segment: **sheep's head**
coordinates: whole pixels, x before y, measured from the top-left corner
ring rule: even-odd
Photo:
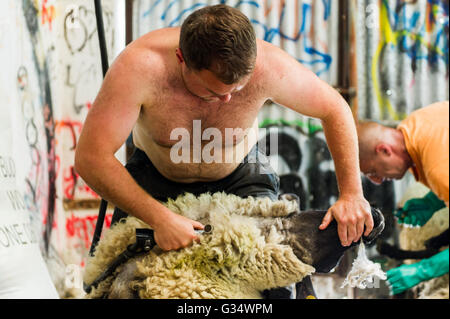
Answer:
[[[318,273],[327,273],[337,266],[344,252],[359,243],[352,243],[352,245],[345,247],[341,245],[338,234],[336,221],[334,219],[325,230],[320,230],[319,227],[327,211],[305,211],[299,213],[293,214],[287,217],[288,221],[286,222],[287,232],[287,242],[293,249],[295,254],[299,259],[315,268]],[[384,228],[384,218],[381,212],[377,208],[372,208],[372,215],[374,223],[374,227],[371,233],[367,237],[363,236],[362,239],[365,243],[370,243],[381,234]]]

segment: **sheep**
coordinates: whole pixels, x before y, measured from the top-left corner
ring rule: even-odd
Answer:
[[[351,248],[341,246],[337,232],[337,224],[333,221],[326,230],[320,231],[318,227],[327,211],[299,212],[299,203],[286,197],[274,202],[268,198],[239,197],[231,194],[219,193],[211,194],[207,193],[197,197],[191,194],[180,195],[176,200],[169,199],[165,205],[173,211],[195,220],[212,225],[214,229],[212,233],[201,235],[200,240],[189,247],[176,251],[163,251],[157,246],[147,254],[130,260],[116,270],[115,274],[103,281],[85,297],[90,298],[231,298],[236,299],[253,298],[262,298],[261,292],[267,289],[286,286],[298,282],[314,272],[328,272],[336,266],[346,249]],[[107,231],[97,247],[94,256],[89,258],[86,266],[84,278],[85,283],[91,283],[107,266],[113,259],[135,241],[135,228],[150,228],[145,223],[133,217],[128,217]],[[372,210],[375,224],[374,231],[364,240],[371,241],[384,229],[384,218],[378,210]]]

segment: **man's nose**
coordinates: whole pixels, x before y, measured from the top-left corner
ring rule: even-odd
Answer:
[[[221,101],[227,103],[229,102],[231,98],[231,94],[229,93],[224,95],[223,95],[219,97]]]

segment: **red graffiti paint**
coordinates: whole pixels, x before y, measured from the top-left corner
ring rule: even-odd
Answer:
[[[74,200],[76,194],[80,193],[84,194],[88,194],[90,198],[100,198],[98,194],[94,191],[86,184],[82,180],[79,176],[79,174],[75,171],[74,166],[70,166],[64,169],[63,174],[63,181],[64,195],[66,199]]]
[[[83,242],[86,249],[90,247],[98,217],[97,215],[91,215],[79,217],[71,213],[71,215],[66,218],[66,229],[68,238],[76,238]],[[111,224],[112,214],[106,214],[104,224],[104,228],[109,228]]]
[[[54,20],[55,16],[55,7],[52,5],[48,6],[47,4],[48,0],[44,0],[42,1],[41,10],[41,22],[43,26],[46,22],[48,22],[50,31],[52,30],[52,21]]]
[[[82,127],[82,123],[80,121],[64,120],[60,120],[62,121],[57,121],[55,125],[57,133],[60,133],[61,129],[64,128],[69,129],[72,139],[72,143],[71,150],[75,150],[77,143],[77,138],[78,136],[81,132]]]
[[[88,198],[99,198],[99,195],[92,190],[88,185],[84,183],[74,168],[73,163],[70,164],[73,164],[63,168],[63,187],[64,195],[66,199],[74,200],[81,195],[87,195]],[[69,130],[71,138],[70,151],[75,151],[77,145],[77,141],[82,129],[82,122],[68,119],[57,121],[56,126],[56,132],[60,135],[62,129]]]

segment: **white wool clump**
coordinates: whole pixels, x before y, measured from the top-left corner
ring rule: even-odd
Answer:
[[[357,258],[353,261],[352,267],[341,287],[342,289],[347,285],[353,288],[356,287],[360,289],[364,289],[368,286],[372,286],[374,282],[374,277],[376,276],[383,280],[386,280],[386,273],[381,270],[380,264],[372,262],[367,258],[365,250],[365,245],[361,242],[358,249],[358,254]]]

